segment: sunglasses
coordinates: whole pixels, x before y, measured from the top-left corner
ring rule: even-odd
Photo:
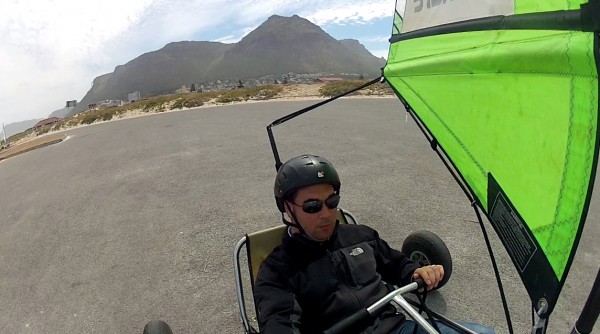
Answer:
[[[315,199],[311,199],[307,200],[301,205],[291,202],[293,204],[297,206],[302,207],[302,209],[305,213],[314,214],[320,212],[322,209],[324,204],[330,209],[338,208],[337,207],[340,201],[340,196],[334,193],[328,197],[325,201]]]

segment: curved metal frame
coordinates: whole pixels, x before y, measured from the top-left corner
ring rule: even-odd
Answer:
[[[255,332],[253,328],[252,328],[248,319],[245,301],[244,299],[243,286],[241,274],[240,263],[240,255],[241,249],[246,245],[247,239],[245,235],[244,237],[239,240],[235,247],[234,254],[234,271],[236,282],[236,294],[238,302],[240,314],[244,328],[246,334]]]

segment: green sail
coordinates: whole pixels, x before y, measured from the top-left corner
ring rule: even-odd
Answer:
[[[515,14],[519,14],[537,12],[542,12],[562,10],[574,10],[579,9],[581,4],[587,3],[587,0],[549,0],[545,1],[525,0],[518,0],[514,1],[515,9]]]
[[[392,42],[384,72],[386,79],[439,144],[463,179],[499,235],[519,271],[534,304],[541,298],[548,300],[552,310],[568,272],[585,219],[595,175],[598,146],[598,33],[569,30],[490,29],[460,32],[460,27],[456,32],[436,34],[435,30],[422,36]],[[582,1],[514,1],[514,12],[519,14],[539,11],[578,10]]]

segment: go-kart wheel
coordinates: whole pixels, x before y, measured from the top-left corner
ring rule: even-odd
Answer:
[[[145,326],[143,332],[143,334],[173,334],[172,330],[171,329],[168,324],[163,321],[159,320],[155,320],[148,322]]]
[[[423,230],[410,234],[405,240],[402,247],[402,252],[408,256],[411,259],[418,262],[423,266],[434,264],[444,265],[444,276],[442,280],[438,285],[437,289],[438,289],[445,285],[451,277],[452,271],[452,259],[449,251],[442,239],[432,232]]]

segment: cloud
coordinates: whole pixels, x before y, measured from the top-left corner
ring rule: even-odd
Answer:
[[[104,65],[111,56],[112,52],[104,47],[106,42],[124,33],[142,17],[146,8],[152,3],[148,0],[141,0],[134,3],[114,0],[105,0],[100,2],[91,3],[85,2],[10,2],[4,6],[3,13],[0,17],[0,75],[11,80],[0,80],[0,100],[6,101],[4,108],[8,109],[8,114],[4,111],[0,120],[7,123],[25,119],[45,117],[52,111],[59,108],[66,99],[79,99],[89,87],[89,69]]]
[[[375,1],[355,1],[351,2],[335,1],[330,6],[319,9],[312,13],[307,13],[306,18],[317,25],[334,24],[364,24],[376,19],[393,16],[393,9],[390,5],[390,1]]]
[[[34,57],[38,56],[51,64],[68,61],[89,60],[97,51],[101,50],[104,42],[123,33],[141,18],[145,9],[153,2],[149,0],[139,0],[135,2],[125,2],[117,0],[105,0],[94,2],[12,2],[3,11],[2,19],[0,19],[0,34],[4,43],[27,52]]]
[[[358,39],[362,42],[367,42],[372,43],[370,42],[381,43],[385,43],[389,42],[390,37],[389,35],[383,36],[375,36],[359,37]]]
[[[387,59],[389,50],[387,49],[382,49],[380,50],[372,50],[370,51],[374,56]]]
[[[212,40],[216,42],[227,43],[236,43],[246,36],[251,32],[257,28],[257,26],[254,26],[250,27],[244,28],[236,32],[236,34],[232,34],[222,37]]]

